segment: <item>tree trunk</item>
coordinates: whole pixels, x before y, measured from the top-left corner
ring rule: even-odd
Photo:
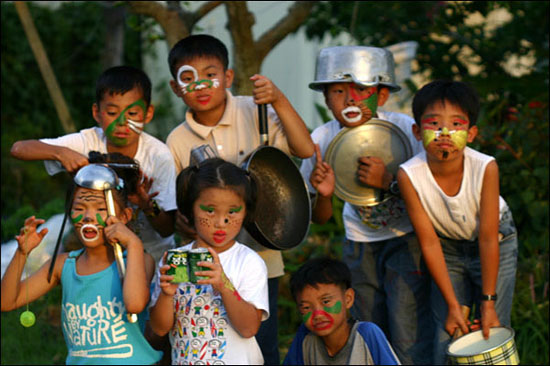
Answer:
[[[124,39],[125,25],[126,9],[121,6],[116,6],[114,1],[103,1],[104,8],[103,13],[106,31],[105,44],[101,62],[103,70],[113,66],[117,66],[123,64],[124,46]]]
[[[72,119],[67,105],[58,83],[39,35],[33,21],[26,3],[22,1],[15,1],[14,4],[23,26],[24,31],[27,37],[33,53],[35,57],[51,98],[54,104],[57,113],[66,134],[77,131]]]

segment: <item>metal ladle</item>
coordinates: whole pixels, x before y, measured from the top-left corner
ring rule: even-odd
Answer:
[[[107,207],[108,216],[116,216],[116,215],[112,190],[117,188],[119,185],[119,179],[113,169],[101,164],[90,164],[80,169],[74,177],[74,181],[78,186],[95,190],[104,191]],[[125,264],[123,258],[121,245],[118,242],[113,244],[114,254],[117,265],[120,280],[123,281],[125,276]],[[133,323],[137,321],[137,315],[128,313],[128,320]]]

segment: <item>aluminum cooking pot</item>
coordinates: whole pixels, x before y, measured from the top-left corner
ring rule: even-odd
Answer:
[[[256,181],[258,194],[254,219],[245,225],[245,229],[257,242],[268,248],[278,250],[290,249],[298,245],[304,240],[308,233],[311,217],[311,204],[308,190],[305,182],[298,168],[288,155],[275,147],[267,146],[267,105],[258,105],[260,132],[262,145],[255,150],[245,159],[242,168],[248,171]]]
[[[340,82],[351,82],[370,87],[372,86],[383,85],[389,88],[390,92],[396,92],[401,89],[396,83],[394,68],[395,69],[393,56],[391,52],[383,48],[359,46],[337,46],[322,49],[317,57],[315,79],[309,86],[312,90],[322,91],[325,84]]]

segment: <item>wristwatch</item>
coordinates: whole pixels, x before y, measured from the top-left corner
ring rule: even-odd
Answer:
[[[389,192],[393,195],[399,196],[400,194],[399,185],[398,187],[398,182],[395,180],[394,180],[390,183],[389,188]]]
[[[153,198],[152,201],[152,207],[148,210],[146,211],[144,210],[145,215],[149,217],[153,218],[159,215],[161,211],[160,208],[157,203]]]
[[[481,296],[481,300],[484,301],[496,301],[497,299],[497,294],[484,294],[482,295]]]

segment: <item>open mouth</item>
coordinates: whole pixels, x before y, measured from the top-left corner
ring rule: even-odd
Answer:
[[[87,241],[91,241],[96,240],[99,236],[99,230],[95,225],[89,224],[85,224],[80,229],[83,240]]]
[[[344,119],[349,123],[353,123],[361,121],[362,115],[361,109],[355,106],[351,106],[344,109],[341,113]]]

